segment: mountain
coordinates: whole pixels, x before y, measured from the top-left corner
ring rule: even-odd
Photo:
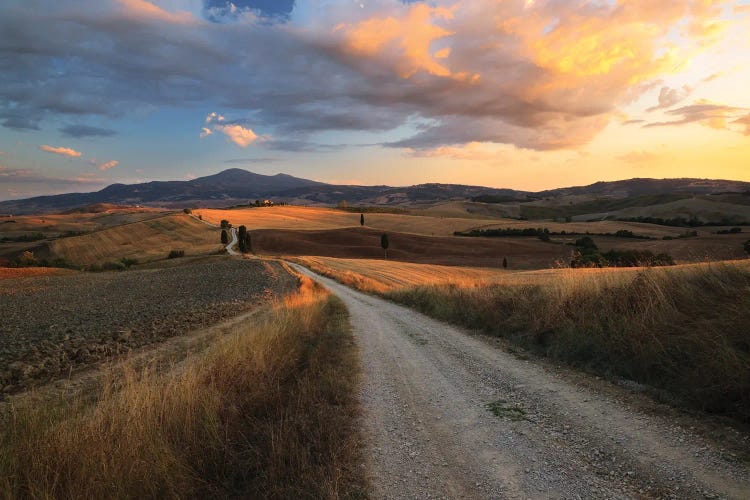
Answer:
[[[284,174],[270,176],[258,174],[239,169],[228,169],[217,174],[188,181],[156,181],[131,185],[113,184],[97,192],[89,193],[73,193],[0,202],[0,213],[38,213],[67,210],[91,204],[102,203],[109,203],[135,205],[151,205],[179,207],[195,204],[222,206],[236,202],[246,203],[250,200],[274,196],[281,192],[296,189],[311,189],[325,184]]]
[[[239,169],[229,169],[216,174],[187,181],[157,181],[132,185],[114,184],[94,193],[74,193],[0,202],[0,213],[34,213],[57,212],[99,203],[163,206],[172,208],[195,207],[221,207],[266,198],[298,204],[317,204],[334,205],[344,200],[351,204],[376,205],[401,205],[437,203],[450,200],[469,200],[520,203],[546,199],[559,199],[567,196],[584,195],[606,200],[669,194],[680,195],[711,195],[731,193],[750,193],[750,183],[736,181],[697,179],[634,179],[610,182],[598,182],[590,185],[555,189],[536,193],[515,190],[453,184],[423,184],[405,187],[333,185],[281,174],[271,176],[258,174]]]

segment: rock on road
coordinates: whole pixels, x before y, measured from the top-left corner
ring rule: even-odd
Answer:
[[[661,416],[633,407],[612,395],[569,380],[538,363],[522,360],[459,328],[436,321],[407,308],[353,290],[295,264],[296,270],[316,279],[345,302],[361,353],[363,375],[361,398],[369,468],[375,498],[750,498],[750,476],[748,467],[687,428]]]

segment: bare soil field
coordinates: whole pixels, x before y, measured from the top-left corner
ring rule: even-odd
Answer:
[[[297,281],[277,263],[208,257],[162,268],[123,272],[86,273],[64,276],[42,276],[0,280],[0,390],[6,393],[16,392],[37,382],[53,379],[85,365],[210,324],[245,311],[252,307],[296,288]]]
[[[24,278],[47,276],[59,276],[75,274],[78,273],[73,270],[57,268],[25,267],[27,268],[14,268],[0,267],[0,280]]]
[[[50,256],[60,258],[77,265],[101,264],[125,258],[136,259],[141,262],[165,259],[172,249],[184,249],[187,255],[198,255],[216,253],[222,249],[219,231],[184,214],[169,214],[148,220],[121,225],[81,236],[60,239],[49,243]]]
[[[508,259],[510,267],[514,269],[535,269],[552,267],[557,260],[568,261],[572,247],[545,243],[535,238],[481,238],[435,237],[401,233],[389,233],[388,259],[417,263],[485,267],[500,267],[504,256]],[[278,256],[323,256],[344,258],[382,259],[384,254],[380,244],[381,231],[366,228],[313,231],[266,230],[252,231],[252,247],[256,253]]]
[[[746,259],[748,255],[743,248],[743,243],[750,238],[750,234],[744,233],[729,235],[718,235],[698,230],[698,237],[669,240],[651,240],[643,241],[619,238],[593,237],[596,244],[604,251],[615,249],[621,250],[630,249],[651,251],[656,254],[665,252],[669,254],[679,263]],[[712,232],[717,228],[711,228]]]

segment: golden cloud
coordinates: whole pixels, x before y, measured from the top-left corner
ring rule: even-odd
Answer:
[[[450,69],[436,60],[449,58],[451,52],[449,47],[445,47],[432,54],[431,47],[433,42],[455,34],[435,23],[436,21],[454,19],[453,8],[437,7],[430,7],[424,4],[416,4],[404,10],[402,16],[377,17],[363,21],[353,25],[339,25],[333,30],[344,34],[345,47],[348,52],[364,57],[373,57],[385,55],[392,61],[398,74],[403,78],[409,78],[421,70],[434,76],[465,78],[465,73],[452,73]]]
[[[75,150],[71,148],[61,147],[55,147],[47,145],[43,145],[39,147],[43,151],[59,155],[70,157],[72,158],[77,157],[81,157],[82,153]]]

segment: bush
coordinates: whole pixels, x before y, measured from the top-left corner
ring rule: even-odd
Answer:
[[[18,259],[17,258],[17,263],[22,266],[33,266],[37,264],[37,260],[32,251],[24,251]]]
[[[191,214],[192,212],[192,210],[188,208],[184,208],[183,211],[186,214]]]
[[[122,262],[118,261],[119,262],[110,262],[104,263],[101,267],[102,270],[107,271],[123,271],[126,269],[126,265]]]
[[[119,261],[126,267],[130,267],[134,265],[136,265],[140,262],[136,259],[130,258],[123,258]]]
[[[184,250],[178,250],[172,249],[168,255],[168,259],[172,259],[184,257],[185,253]]]
[[[599,250],[593,239],[589,236],[585,236],[580,238],[575,241],[575,245],[584,251],[589,250]]]
[[[221,220],[220,225],[222,229],[229,229],[233,226],[226,220]]]

